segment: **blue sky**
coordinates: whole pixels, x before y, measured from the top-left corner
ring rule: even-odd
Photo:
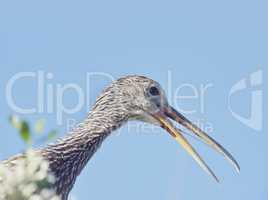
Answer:
[[[0,91],[2,98],[0,99],[1,113],[0,117],[2,132],[0,144],[0,160],[21,151],[24,147],[14,129],[8,124],[7,119],[14,111],[7,102],[5,88],[11,77],[20,72],[35,72],[39,70],[53,74],[53,79],[45,81],[46,86],[50,83],[55,89],[57,84],[74,83],[90,94],[91,102],[110,81],[102,77],[95,77],[91,80],[90,91],[86,84],[86,74],[93,72],[107,73],[116,78],[129,74],[141,74],[155,79],[167,89],[169,72],[171,76],[171,104],[185,110],[193,109],[197,112],[185,115],[194,121],[199,119],[212,126],[214,130],[210,134],[232,152],[242,167],[239,176],[223,158],[202,144],[190,139],[219,177],[222,184],[217,184],[200,169],[197,165],[165,131],[147,131],[133,128],[129,131],[126,126],[120,129],[120,135],[113,135],[105,141],[101,149],[90,162],[79,178],[72,193],[79,199],[150,199],[161,200],[198,199],[254,199],[263,200],[268,198],[267,169],[268,137],[263,128],[258,131],[243,124],[233,116],[228,107],[228,96],[231,88],[241,79],[248,78],[251,73],[261,70],[265,80],[265,69],[268,64],[267,57],[268,48],[267,1],[188,1],[75,1],[36,1],[0,1]],[[57,128],[63,136],[66,132],[68,119],[83,120],[90,108],[85,104],[78,112],[63,115],[63,125],[58,125],[56,118],[57,111],[20,115],[32,122],[40,118],[45,118],[47,122],[47,129]],[[36,82],[26,78],[14,87],[13,94],[17,104],[27,107],[36,105]],[[248,118],[254,110],[250,110],[251,96],[255,90],[265,91],[267,87],[263,85],[256,88],[249,88],[239,92],[233,96],[231,106],[234,111]],[[199,95],[196,99],[182,99],[174,100],[176,89],[186,83],[196,88]],[[77,103],[77,94],[69,90],[64,97],[64,105],[71,107]],[[205,94],[204,111],[200,110],[200,86],[212,84]],[[193,91],[186,88],[180,94],[191,95]],[[130,126],[135,126],[136,122],[131,122]],[[52,99],[54,104],[57,99]]]

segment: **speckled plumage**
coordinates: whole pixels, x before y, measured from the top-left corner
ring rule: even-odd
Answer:
[[[144,88],[151,84],[156,83],[150,79],[140,76],[127,76],[114,82],[107,88],[106,88],[98,98],[95,104],[85,120],[81,123],[64,138],[55,143],[37,151],[39,153],[49,162],[51,172],[55,175],[56,181],[54,186],[57,193],[61,196],[62,200],[66,200],[70,191],[75,183],[76,178],[90,159],[100,146],[104,139],[114,130],[120,127],[124,123],[131,118],[135,118],[136,106],[145,102],[139,98],[144,95]],[[3,162],[9,166],[15,165],[17,159],[21,159],[24,155],[18,155]]]
[[[194,135],[222,155],[239,171],[240,167],[231,154],[212,138],[169,105],[165,96],[164,92],[158,83],[150,79],[143,76],[137,76],[133,75],[119,79],[106,88],[97,99],[95,104],[84,121],[80,124],[64,138],[55,143],[44,148],[36,151],[38,153],[49,162],[49,168],[57,180],[53,186],[58,194],[60,195],[62,200],[67,200],[69,193],[73,186],[77,177],[104,140],[110,133],[121,126],[129,120],[139,120],[151,123],[160,126],[168,132],[193,158],[203,169],[217,181],[219,181],[217,177],[187,140],[182,134],[181,130],[172,125],[171,120],[176,122],[193,132]],[[9,167],[13,167],[18,159],[23,159],[23,155],[18,155],[3,162]]]

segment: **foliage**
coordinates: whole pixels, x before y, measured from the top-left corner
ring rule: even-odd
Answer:
[[[22,158],[14,160],[12,164],[3,162],[0,166],[0,199],[3,200],[61,200],[50,187],[54,181],[53,177],[48,171],[49,164],[39,156],[32,150],[28,150]]]
[[[54,178],[49,172],[49,164],[43,158],[30,148],[33,143],[35,136],[42,141],[47,141],[53,139],[57,133],[54,129],[46,134],[44,134],[45,126],[45,121],[42,119],[38,120],[33,127],[33,131],[31,131],[31,127],[27,121],[21,119],[17,116],[11,116],[9,120],[12,126],[18,131],[21,138],[27,145],[27,149],[25,153],[20,156],[12,158],[6,161],[0,162],[0,200],[60,200],[59,196],[57,196],[55,192],[51,187],[54,182]]]
[[[34,142],[35,135],[38,138],[37,141],[45,142],[54,139],[57,134],[57,132],[56,130],[52,130],[50,131],[46,134],[44,134],[45,126],[45,121],[46,120],[42,119],[37,120],[33,127],[34,132],[30,127],[29,123],[25,120],[21,119],[17,116],[16,115],[12,115],[9,119],[10,124],[18,131],[21,138],[28,146],[31,146]]]

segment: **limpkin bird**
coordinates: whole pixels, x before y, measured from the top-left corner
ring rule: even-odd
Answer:
[[[55,143],[35,151],[39,154],[49,163],[49,168],[56,178],[55,184],[53,186],[62,200],[67,200],[68,195],[74,184],[77,177],[90,159],[100,146],[106,137],[110,135],[112,131],[117,129],[130,120],[138,120],[159,126],[164,129],[181,144],[184,149],[194,158],[201,167],[217,181],[218,181],[216,176],[182,134],[181,130],[172,124],[171,120],[175,121],[192,132],[192,134],[210,146],[226,158],[232,163],[238,172],[240,167],[231,154],[212,138],[169,105],[164,92],[159,83],[143,76],[132,75],[121,78],[115,81],[101,93],[85,120],[81,123],[64,138]],[[16,161],[21,155],[5,161],[7,163]]]

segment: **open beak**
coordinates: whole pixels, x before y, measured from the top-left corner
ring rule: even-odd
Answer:
[[[204,170],[209,174],[218,182],[219,182],[218,178],[216,176],[197,152],[182,134],[182,131],[174,126],[172,124],[168,118],[172,119],[192,132],[194,136],[195,136],[207,144],[216,151],[224,156],[235,168],[238,173],[240,170],[239,164],[237,162],[229,152],[225,149],[217,142],[203,131],[191,122],[181,114],[173,108],[171,106],[167,106],[160,112],[156,114],[153,114],[153,117],[160,123],[161,127],[168,131],[170,135],[174,137],[178,143],[180,143],[185,150],[192,156],[201,167]]]

